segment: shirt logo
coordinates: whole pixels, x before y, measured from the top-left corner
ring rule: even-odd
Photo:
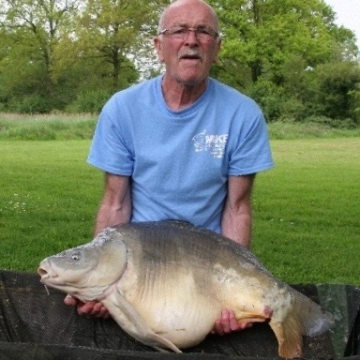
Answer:
[[[214,158],[223,158],[226,144],[228,139],[228,134],[218,135],[213,135],[207,134],[206,129],[200,133],[194,136],[192,139],[194,142],[195,151],[198,152],[206,151],[210,153]]]

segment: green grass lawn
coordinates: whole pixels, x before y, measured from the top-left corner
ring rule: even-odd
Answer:
[[[253,249],[269,270],[285,281],[292,283],[308,283],[333,282],[360,285],[358,270],[358,257],[360,246],[360,137],[355,137],[342,138],[287,140],[272,140],[272,146],[277,168],[258,175],[254,193],[254,214]],[[40,260],[46,256],[75,245],[91,240],[94,221],[102,191],[103,183],[102,173],[85,163],[90,140],[21,141],[13,140],[1,140],[0,145],[1,162],[0,185],[0,243],[1,247],[0,268],[35,271]]]
[[[101,194],[102,188],[102,174],[86,164],[86,156],[90,141],[0,141],[1,160],[0,191],[0,231],[1,251],[0,268],[5,269],[35,270],[40,259],[49,254],[75,244],[88,241],[92,235],[94,218]]]
[[[255,211],[254,242],[253,249],[268,267],[283,280],[290,282],[334,282],[360,284],[357,255],[360,249],[360,138],[339,138],[333,139],[278,141],[271,141],[277,167],[269,172],[259,175],[254,198]]]

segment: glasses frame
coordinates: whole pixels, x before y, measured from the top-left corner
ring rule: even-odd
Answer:
[[[184,27],[180,26],[176,27],[165,28],[158,33],[158,35],[167,35],[173,38],[177,38],[183,40],[187,39],[187,36],[188,38],[190,32],[193,31],[195,35],[195,37],[199,40],[207,40],[207,38],[212,39],[214,40],[220,37],[220,34],[214,30],[212,28],[208,27],[201,26],[193,28],[194,27]],[[203,39],[201,39],[201,35],[207,36]],[[176,33],[176,30],[180,31],[181,29],[183,32]],[[201,30],[205,31],[206,32],[201,32]],[[200,34],[200,39],[199,37]]]

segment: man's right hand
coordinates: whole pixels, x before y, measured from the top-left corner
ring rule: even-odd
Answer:
[[[85,303],[75,298],[70,295],[67,295],[64,300],[64,303],[67,305],[76,307],[79,314],[80,315],[86,316],[90,316],[104,318],[108,318],[111,316],[106,308],[102,303],[94,301],[87,302]]]

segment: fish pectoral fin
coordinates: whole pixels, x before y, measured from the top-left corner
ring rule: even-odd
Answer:
[[[279,356],[289,359],[292,358],[301,357],[302,355],[303,341],[301,329],[299,326],[299,322],[293,317],[289,316],[284,322],[279,322],[271,320],[269,324],[274,332],[278,342],[278,348]]]
[[[164,337],[154,332],[146,323],[140,315],[136,310],[123,296],[118,290],[116,296],[116,297],[112,299],[113,304],[118,308],[119,308],[136,330],[136,332],[131,331],[131,335],[141,342],[158,350],[161,345],[177,353],[181,353],[181,350],[177,347],[170,341]],[[123,325],[120,320],[119,325],[123,327]],[[113,318],[117,321],[116,317]]]
[[[239,323],[247,323],[260,322],[264,322],[269,320],[268,317],[264,316],[264,315],[247,312],[240,312],[242,313],[237,313],[235,314],[236,318]]]
[[[163,348],[156,346],[152,346],[154,349],[160,352],[165,353],[171,353],[169,351]]]
[[[163,337],[153,332],[153,334],[150,334],[151,338],[157,342],[162,344],[167,348],[171,350],[176,353],[181,353],[183,352],[170,341]],[[156,346],[151,346],[154,348],[159,351],[165,352],[167,351],[163,348]]]

